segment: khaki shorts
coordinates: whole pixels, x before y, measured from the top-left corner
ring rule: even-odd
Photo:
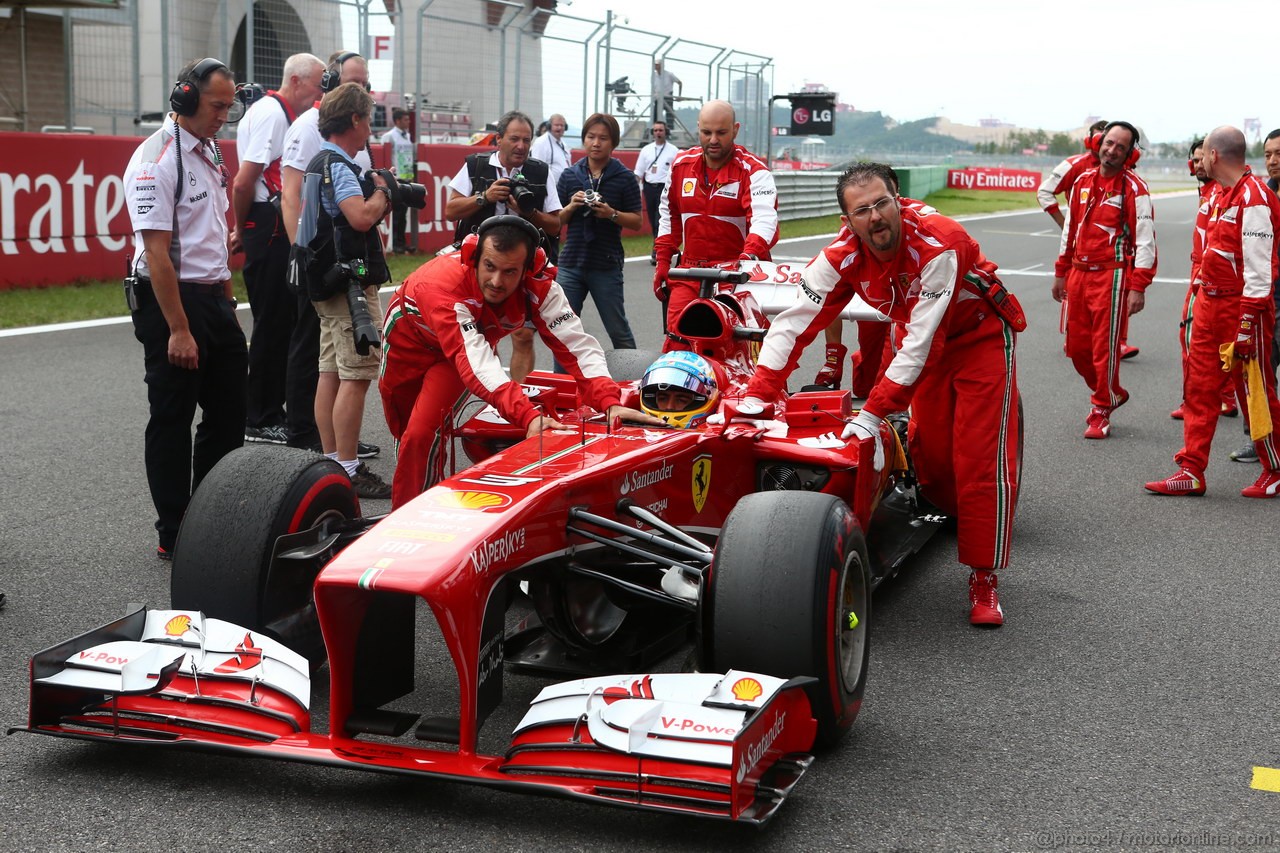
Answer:
[[[336,373],[341,380],[377,380],[382,350],[371,346],[368,355],[361,356],[356,350],[352,329],[352,322],[345,293],[313,304],[320,321],[320,346],[319,369],[321,373]],[[383,317],[376,285],[368,285],[364,290],[373,324],[381,333]]]

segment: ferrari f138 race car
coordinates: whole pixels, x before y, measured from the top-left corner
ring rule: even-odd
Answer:
[[[82,739],[188,747],[430,777],[762,824],[772,816],[822,747],[835,744],[859,712],[866,684],[872,592],[945,521],[919,494],[901,438],[905,423],[883,425],[879,438],[841,439],[852,410],[849,392],[802,392],[777,400],[772,418],[667,429],[611,423],[582,411],[569,378],[535,371],[525,393],[572,429],[528,438],[487,408],[455,430],[474,462],[387,516],[363,519],[349,480],[337,464],[301,450],[249,446],[226,457],[200,485],[184,521],[174,558],[170,609],[143,609],[33,656],[28,732]],[[675,329],[723,396],[742,393],[768,323],[766,309],[796,297],[786,268],[759,263],[746,272],[682,271],[704,282]],[[481,750],[481,726],[501,702],[508,670],[554,676],[521,718],[505,751]],[[457,680],[420,684],[414,643],[445,644]],[[327,731],[312,731],[310,677],[328,662]],[[457,696],[446,714],[424,713],[419,697]],[[628,383],[623,404],[650,408],[639,383]],[[715,407],[706,394],[693,404],[697,420]]]

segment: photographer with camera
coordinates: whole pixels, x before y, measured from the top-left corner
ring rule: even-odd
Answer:
[[[638,230],[641,226],[641,194],[631,172],[612,154],[620,139],[619,123],[612,115],[595,113],[583,123],[583,146],[588,155],[570,167],[560,178],[558,193],[569,202],[559,213],[567,232],[560,256],[558,280],[575,313],[580,315],[589,293],[601,317],[614,349],[635,349],[635,339],[626,316],[623,267],[625,256],[621,240],[622,229]]]
[[[449,198],[445,211],[446,219],[458,221],[454,245],[459,246],[467,235],[474,232],[482,222],[495,215],[515,214],[525,219],[551,237],[560,232],[558,213],[562,206],[558,196],[549,182],[549,164],[529,157],[534,125],[529,116],[519,111],[510,111],[502,116],[497,123],[497,152],[470,154],[450,184]],[[513,351],[510,368],[512,378],[519,383],[534,367],[533,330],[526,327],[512,335]]]
[[[392,488],[357,458],[357,446],[368,385],[379,374],[381,313],[377,286],[391,280],[377,227],[403,189],[387,169],[362,173],[355,160],[370,138],[373,99],[362,85],[353,82],[341,85],[322,99],[317,124],[325,143],[307,166],[298,241],[302,240],[311,224],[307,220],[308,196],[318,188],[320,212],[313,237],[307,245],[315,254],[308,267],[307,285],[320,321],[319,379],[315,399],[315,417],[325,455],[337,460],[350,476],[360,498],[388,498]]]

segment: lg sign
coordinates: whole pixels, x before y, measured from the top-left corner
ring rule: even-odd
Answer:
[[[834,131],[835,94],[826,93],[821,95],[799,94],[789,96],[792,108],[790,131],[792,135],[832,135]]]
[[[832,111],[827,109],[814,111],[811,115],[809,110],[805,108],[797,108],[793,114],[793,120],[798,125],[803,125],[807,124],[811,121],[818,123],[828,123],[832,122]]]

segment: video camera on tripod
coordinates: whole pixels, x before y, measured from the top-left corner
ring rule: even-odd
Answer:
[[[614,81],[605,84],[605,92],[614,94],[616,98],[616,108],[619,113],[627,112],[626,104],[629,99],[628,96],[635,91],[629,83],[629,76],[623,76]]]

